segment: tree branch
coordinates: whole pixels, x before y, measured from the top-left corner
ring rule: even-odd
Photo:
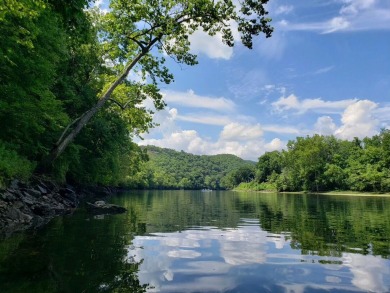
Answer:
[[[114,100],[116,99],[110,98],[109,99],[109,100],[116,104],[118,106],[123,110],[125,110],[130,103],[130,102],[134,101],[132,100],[131,99],[124,104],[120,103],[121,102]]]

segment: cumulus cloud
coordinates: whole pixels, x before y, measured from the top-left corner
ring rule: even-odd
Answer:
[[[210,109],[215,111],[226,112],[233,112],[236,107],[235,103],[231,100],[221,97],[217,98],[213,97],[203,96],[198,95],[192,90],[186,92],[172,91],[166,91],[162,92],[165,101],[169,104],[173,104],[183,106],[185,107]]]
[[[298,113],[302,114],[308,111],[314,111],[322,113],[338,113],[345,109],[348,106],[356,102],[356,99],[350,99],[335,101],[325,101],[321,98],[311,99],[305,99],[301,101],[298,97],[292,94],[287,97],[282,97],[272,104],[272,105],[277,112],[281,112],[285,111],[294,110]]]
[[[169,148],[177,150],[183,150],[190,153],[197,154],[206,154],[210,155],[219,154],[233,154],[245,159],[257,160],[259,155],[265,152],[264,143],[260,140],[259,142],[251,141],[230,140],[218,139],[215,142],[201,137],[197,131],[193,130],[180,130],[172,133],[168,135],[164,135],[162,139],[145,139],[139,142],[140,145],[155,145],[161,147]]]
[[[162,138],[155,138],[154,132],[149,135],[145,135],[145,139],[138,142],[141,145],[155,145],[161,147],[174,149],[179,151],[181,150],[195,154],[205,154],[209,155],[222,154],[233,154],[245,159],[256,160],[262,154],[267,151],[280,150],[285,147],[286,143],[277,138],[267,143],[263,137],[264,132],[260,124],[241,123],[237,122],[231,122],[225,125],[221,131],[218,138],[214,140],[202,137],[196,130],[182,130],[177,127],[175,123],[175,119],[180,119],[180,115],[178,114],[176,109],[171,109],[159,118],[165,117],[167,126],[164,121],[159,120],[161,130]],[[157,133],[160,130],[156,129]]]
[[[280,151],[285,148],[286,144],[286,142],[284,142],[278,138],[274,138],[272,141],[266,144],[265,144],[264,148],[267,152],[276,151],[274,150]]]
[[[318,118],[314,126],[314,128],[315,132],[321,135],[333,135],[337,127],[333,120],[330,116],[322,116]]]
[[[379,120],[375,118],[373,114],[378,105],[372,101],[366,100],[361,100],[352,104],[347,107],[342,115],[342,120],[343,125],[335,131],[335,135],[341,138],[346,139],[352,139],[355,137],[363,138],[367,136],[372,136],[378,133]]]
[[[219,32],[215,36],[211,36],[202,30],[198,30],[188,37],[191,44],[191,51],[196,54],[202,53],[210,58],[215,59],[222,59],[229,60],[233,55],[233,48],[228,46],[222,42],[222,36]]]
[[[251,140],[258,139],[263,135],[263,131],[261,126],[259,124],[253,125],[245,125],[238,123],[228,123],[223,129],[220,135],[220,138],[225,141],[228,140],[240,140],[238,141],[247,140]]]

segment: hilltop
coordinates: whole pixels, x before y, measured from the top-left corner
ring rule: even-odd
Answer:
[[[137,175],[138,187],[141,188],[167,189],[201,189],[205,188],[214,189],[224,189],[231,188],[237,172],[247,170],[254,170],[256,162],[250,161],[246,161],[234,155],[229,154],[209,155],[196,155],[180,151],[152,146],[146,146],[141,148],[147,153],[149,160]]]

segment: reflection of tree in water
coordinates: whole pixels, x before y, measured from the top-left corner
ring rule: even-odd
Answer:
[[[99,220],[93,219],[86,215],[81,213],[72,217],[58,218],[43,231],[34,236],[27,236],[12,253],[0,263],[0,292],[72,292],[146,292],[147,285],[140,284],[137,273],[142,262],[137,262],[127,257],[127,246],[131,244],[132,238],[131,233],[123,222],[123,215],[107,216]]]
[[[316,254],[326,256],[340,256],[345,252],[379,255],[388,259],[390,255],[390,199],[362,197],[330,197],[322,195],[279,195],[276,201],[266,196],[262,197],[258,206],[261,229],[274,233],[290,232],[291,248],[302,250],[302,254]]]
[[[340,256],[344,253],[381,255],[384,259],[390,257],[390,198],[350,197],[334,197],[310,195],[291,195],[230,193],[172,192],[144,192],[134,195],[112,198],[117,203],[127,207],[128,213],[121,215],[107,216],[100,219],[94,219],[81,212],[70,217],[58,218],[34,236],[14,237],[5,242],[0,243],[0,292],[145,292],[147,286],[140,283],[137,274],[142,262],[131,258],[133,238],[137,235],[148,235],[155,232],[166,232],[185,231],[191,227],[238,228],[241,220],[259,218],[261,229],[276,234],[282,234],[290,240],[291,247],[299,250],[304,254],[315,254],[323,256]]]
[[[268,194],[215,192],[206,194],[199,192],[171,192],[167,191],[155,192],[142,192],[135,196],[122,197],[120,203],[127,207],[132,215],[138,219],[138,223],[132,219],[128,219],[129,224],[133,225],[132,230],[136,230],[141,223],[147,223],[142,233],[181,231],[194,226],[212,226],[220,228],[234,228],[238,226],[241,218],[259,218],[261,228],[266,231],[278,234],[287,234],[292,248],[301,250],[302,254],[314,254],[339,257],[345,252],[379,255],[388,259],[390,255],[390,199],[382,197],[347,197],[319,195],[285,194]]]

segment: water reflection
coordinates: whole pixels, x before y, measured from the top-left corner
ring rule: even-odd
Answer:
[[[230,192],[209,192],[159,191],[155,192],[134,192],[112,198],[112,202],[125,206],[128,210],[127,214],[93,217],[81,209],[74,216],[59,218],[43,229],[34,234],[21,234],[0,242],[0,292],[245,292],[390,292],[390,198],[350,197],[334,197],[306,195],[247,194]]]
[[[249,292],[276,291],[285,292],[314,292],[325,290],[330,292],[357,291],[389,292],[390,288],[389,283],[389,236],[390,226],[388,222],[389,216],[389,198],[359,198],[298,195],[212,194],[191,194],[191,200],[185,192],[180,195],[167,192],[160,192],[163,201],[147,192],[141,196],[143,202],[148,202],[147,209],[142,218],[147,224],[144,236],[136,236],[133,243],[136,248],[128,250],[137,260],[144,259],[138,274],[141,282],[151,283],[155,292]],[[121,202],[134,206],[139,199],[132,197]],[[169,216],[165,219],[161,210],[166,210]],[[219,208],[219,213],[212,213]]]

